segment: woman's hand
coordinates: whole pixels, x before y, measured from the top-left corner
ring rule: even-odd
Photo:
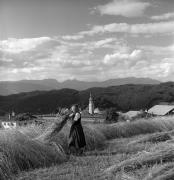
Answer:
[[[63,112],[63,114],[68,115],[70,114],[70,110],[68,108],[64,110],[66,111]]]
[[[75,113],[71,113],[70,115],[69,113],[69,118],[72,118],[74,114]]]

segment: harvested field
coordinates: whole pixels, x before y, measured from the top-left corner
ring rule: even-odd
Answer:
[[[146,134],[158,132],[170,131],[174,129],[174,122],[173,117],[168,118],[166,119],[158,117],[159,118],[147,119],[142,119],[131,122],[117,123],[110,125],[101,125],[97,127],[95,127],[105,135],[107,139],[111,139],[125,137],[129,137],[142,134]]]
[[[144,166],[150,167],[151,166],[157,164],[171,162],[174,160],[174,145],[170,146],[167,146],[163,149],[158,150],[150,152],[144,151],[138,155],[136,155],[136,156],[121,162],[118,164],[110,167],[103,172],[106,173],[114,173],[114,174],[123,169],[127,172],[127,171],[131,171],[133,170],[142,168]]]
[[[144,180],[165,180],[174,179],[174,163],[172,162],[170,163],[165,163],[167,164],[156,166],[158,165],[153,166],[151,170],[149,172],[147,176],[147,177],[144,178]]]
[[[141,143],[145,143],[149,142],[154,143],[164,142],[168,140],[172,140],[172,136],[171,136],[173,133],[173,131],[170,131],[166,132],[160,132],[147,135],[143,136],[145,137],[139,138],[136,140],[130,143],[130,144],[134,145],[132,144]]]
[[[156,119],[146,120],[142,120],[129,123],[128,122],[109,125],[85,124],[84,128],[87,144],[86,152],[80,157],[71,156],[67,157],[66,153],[68,149],[68,138],[70,125],[66,123],[66,119],[62,119],[62,121],[56,122],[44,129],[37,126],[32,126],[14,130],[1,131],[0,142],[0,147],[3,149],[1,158],[2,160],[0,165],[1,169],[1,173],[0,176],[2,180],[12,177],[18,179],[38,179],[47,180],[51,179],[55,180],[59,177],[60,179],[80,179],[82,176],[86,179],[102,179],[106,178],[113,179],[124,179],[137,180],[150,178],[149,173],[154,174],[154,178],[157,178],[153,166],[158,165],[159,166],[163,164],[170,163],[174,160],[173,125],[173,121],[169,118],[166,123],[163,119],[159,119],[159,123]],[[65,172],[65,166],[68,172],[61,174],[61,172]],[[164,174],[159,174],[158,178]],[[151,125],[155,122],[155,126]],[[16,160],[20,158],[20,162]],[[26,172],[19,173],[24,170]],[[148,127],[152,127],[149,130]],[[49,173],[48,176],[45,174]]]

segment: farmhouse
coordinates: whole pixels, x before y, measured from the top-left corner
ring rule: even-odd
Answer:
[[[174,114],[174,105],[157,105],[153,106],[153,107],[149,109],[147,113],[152,115],[161,116],[170,115]]]
[[[94,110],[94,114],[102,115],[106,113],[104,110],[100,110],[99,108],[95,108]]]
[[[129,111],[123,114],[125,115],[127,119],[131,119],[137,116],[143,112],[139,111],[131,111],[133,110]]]
[[[137,117],[137,116],[142,114],[144,112],[142,110],[138,111],[135,111],[131,110],[125,113],[120,112],[116,112],[118,113],[120,118],[122,118],[126,120],[132,120]]]

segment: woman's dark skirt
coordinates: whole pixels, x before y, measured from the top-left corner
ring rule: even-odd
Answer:
[[[79,149],[85,147],[86,145],[85,137],[82,126],[81,124],[73,124],[71,127],[69,137],[69,147],[76,147],[74,148]]]

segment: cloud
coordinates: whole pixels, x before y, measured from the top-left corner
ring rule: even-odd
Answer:
[[[67,40],[78,40],[83,38],[83,35],[65,35],[67,36],[62,36],[62,39]]]
[[[151,19],[154,20],[158,21],[163,20],[167,20],[173,18],[174,18],[174,12],[169,12],[171,13],[167,13],[160,15],[156,16],[152,16]]]
[[[92,51],[114,41],[113,39],[105,39],[97,41],[92,41],[83,43],[71,41],[69,40],[65,41],[60,37],[55,37],[51,38],[45,38],[17,39],[8,39],[5,41],[0,41],[0,44],[2,44],[0,51],[0,68],[1,74],[5,73],[1,80],[7,80],[32,79],[49,78],[47,77],[56,78],[62,80],[66,79],[68,75],[71,77],[75,74],[79,77],[79,73],[75,73],[78,72],[84,73],[90,70],[96,66],[98,60],[94,60]],[[94,49],[85,48],[91,45]],[[6,46],[3,46],[5,42]],[[9,74],[8,76],[7,71]],[[61,77],[61,79],[58,78]]]
[[[140,46],[138,47],[142,50],[146,50],[145,51],[155,55],[167,57],[165,56],[174,56],[174,45],[172,44],[173,45],[165,46],[158,46],[146,45]]]
[[[120,47],[120,43],[122,43],[120,39],[113,37],[109,38],[105,38],[100,40],[92,41],[87,42],[83,44],[83,46],[82,50],[90,50],[92,51],[98,49],[105,49],[103,48],[109,49],[107,48],[112,49],[118,47]]]
[[[107,65],[112,65],[116,64],[121,61],[121,62],[126,61],[130,63],[131,61],[135,61],[139,60],[142,56],[142,51],[140,50],[136,50],[136,49],[134,50],[130,53],[123,53],[117,52],[113,54],[109,54],[105,55],[104,60],[103,58],[103,63]]]
[[[12,49],[8,50],[4,48],[0,50],[0,74],[1,80],[38,79],[51,78],[55,78],[58,80],[64,80],[72,78],[83,80],[105,80],[111,78],[133,76],[149,77],[161,79],[170,78],[174,76],[172,74],[174,67],[173,59],[174,55],[174,50],[173,45],[163,47],[151,46],[140,46],[134,47],[130,46],[121,38],[104,36],[106,37],[100,38],[79,42],[72,40],[64,40],[60,37],[50,37],[47,40],[29,47],[28,43],[21,51],[15,51],[20,45],[17,43],[17,48],[14,45]],[[11,40],[6,40],[9,45]],[[19,38],[16,42],[21,42]]]
[[[158,34],[169,33],[173,33],[174,31],[174,21],[169,21],[171,22],[161,22],[155,23],[137,24],[117,23],[114,23],[101,26],[102,25],[94,26],[93,26],[91,30],[87,31],[78,32],[80,33],[78,34],[85,35],[89,35],[91,36],[95,34],[101,34],[109,32],[112,33],[122,33],[139,34]]]
[[[148,77],[161,80],[172,80],[174,73],[174,63],[173,59],[174,55],[169,55],[168,58],[159,56],[156,54],[150,53],[152,54],[150,54],[143,49],[136,49],[123,53],[117,52],[110,54],[106,54],[103,59],[104,66],[102,67],[106,68],[102,72],[107,72],[107,76],[112,77],[127,77],[131,76],[140,77]]]
[[[42,37],[38,38],[19,39],[11,38],[6,40],[0,41],[0,50],[2,50],[6,52],[15,53],[19,53],[25,51],[29,51],[35,48],[39,45],[45,42],[50,41],[50,38],[48,37]]]
[[[94,42],[93,43],[96,48],[104,47],[108,47],[106,46],[111,43],[116,41],[118,39],[114,38],[108,38],[104,39]]]
[[[113,1],[107,4],[96,7],[96,10],[100,12],[103,16],[104,14],[109,15],[118,15],[128,17],[133,17],[142,16],[146,8],[150,6],[150,3],[148,2],[142,2],[135,0],[113,0]]]

